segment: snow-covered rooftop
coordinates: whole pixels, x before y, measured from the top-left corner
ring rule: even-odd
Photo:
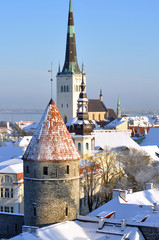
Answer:
[[[142,141],[141,145],[144,146],[153,145],[157,145],[159,148],[159,128],[157,127],[151,127],[147,135],[143,141]]]
[[[23,171],[23,160],[20,158],[15,158],[11,159],[0,162],[0,173],[9,173],[13,174],[22,173]]]
[[[15,143],[15,145],[22,146],[28,146],[28,145],[30,142],[32,138],[32,136],[25,136],[21,138]]]
[[[99,131],[95,131],[95,146],[99,146],[103,148],[116,148],[123,147],[134,148],[140,150],[140,146],[125,133],[121,132],[111,132]]]
[[[119,117],[121,118],[117,118],[105,126],[106,130],[107,129],[111,128],[109,129],[114,128],[119,125],[125,122],[126,120],[127,122],[127,118],[125,117]]]
[[[0,146],[0,162],[4,161],[5,160],[12,159],[10,158],[15,158],[22,155],[22,147],[18,146],[16,146],[11,142],[5,142],[4,145]]]
[[[53,101],[54,100],[51,100],[46,109],[37,128],[23,157],[24,160],[31,160],[46,161],[69,160],[79,160],[80,156],[67,129],[57,108]]]

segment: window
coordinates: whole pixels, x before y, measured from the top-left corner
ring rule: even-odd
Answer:
[[[9,182],[9,176],[7,175],[5,175],[5,182]]]
[[[9,207],[5,207],[5,212],[9,212]]]
[[[67,84],[67,92],[69,92],[69,86]]]
[[[100,113],[99,115],[99,120],[101,120]]]
[[[26,173],[29,174],[29,166],[26,166]]]
[[[95,115],[93,113],[93,120],[95,120]]]
[[[81,143],[78,143],[78,150],[81,151]]]
[[[76,92],[78,92],[78,85],[76,85]]]
[[[66,207],[66,216],[68,216],[68,207]]]
[[[67,103],[67,107],[68,109],[68,105]]]
[[[13,207],[11,207],[11,213],[13,213]]]
[[[64,116],[64,123],[67,123],[67,116]]]
[[[48,167],[43,167],[43,175],[48,175]]]
[[[89,150],[89,145],[90,144],[86,143],[86,150]]]
[[[3,206],[1,206],[0,209],[1,212],[3,212]]]
[[[61,104],[61,108],[63,108],[63,104]]]
[[[11,189],[11,198],[13,198],[13,189]]]
[[[66,92],[66,86],[64,86],[64,92]]]
[[[63,86],[61,86],[61,92],[63,92]]]
[[[5,197],[8,198],[9,198],[9,188],[5,188]]]
[[[3,188],[1,188],[1,197],[4,197],[3,190]]]
[[[33,212],[35,218],[37,216],[37,212],[36,207],[33,207]]]
[[[67,164],[67,174],[69,174],[69,166]]]

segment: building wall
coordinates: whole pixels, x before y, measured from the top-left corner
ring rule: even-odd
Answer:
[[[81,136],[75,135],[73,136],[72,134],[72,137],[76,147],[78,150],[81,156],[82,157],[87,154],[90,154],[93,149],[94,151],[94,146],[95,148],[94,143],[95,145],[94,136],[92,135],[87,135],[83,136],[85,135]]]
[[[24,203],[25,225],[40,226],[53,223],[69,220],[75,219],[79,212],[79,160],[75,161],[70,161],[44,162],[24,161]],[[48,175],[43,175],[43,167],[48,167]],[[27,174],[27,166],[29,166],[29,174]],[[69,173],[67,173],[67,168],[69,165]]]
[[[106,112],[88,112],[89,118],[89,120],[96,120],[96,121],[100,120],[104,120],[108,117],[107,116]]]
[[[0,212],[10,212],[23,214],[24,212],[24,198],[23,183],[21,183],[17,184],[17,174],[0,174]]]
[[[57,75],[57,107],[65,123],[65,117],[67,117],[67,121],[72,118],[76,117],[77,111],[77,101],[79,97],[81,81],[82,81],[82,75],[69,74],[67,75]],[[86,75],[84,75],[84,80],[86,83]],[[65,88],[66,91],[64,91],[64,86]],[[62,92],[62,88],[63,86],[63,90]],[[67,88],[68,86],[68,90]]]
[[[8,213],[0,213],[0,238],[10,238],[15,236],[21,233],[22,231],[22,225],[24,225],[24,215],[19,215]]]
[[[126,121],[120,124],[121,125],[116,126],[116,130],[128,130],[128,122]]]

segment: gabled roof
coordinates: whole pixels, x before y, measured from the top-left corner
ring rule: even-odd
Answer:
[[[143,140],[141,144],[142,146],[151,145],[157,145],[159,148],[159,128],[157,127],[154,127],[150,128],[150,129],[147,135],[144,140]]]
[[[109,113],[109,117],[108,118],[112,119],[112,120],[117,118],[117,116],[113,109],[109,108],[107,109]]]
[[[89,99],[88,106],[88,112],[107,112],[108,111],[104,103],[102,103],[104,102],[99,100],[101,99]]]
[[[31,141],[23,157],[24,160],[45,161],[71,160],[79,160],[80,158],[79,154],[67,129],[57,108],[53,101],[54,100],[51,100],[46,109],[43,115],[35,133],[33,136]]]

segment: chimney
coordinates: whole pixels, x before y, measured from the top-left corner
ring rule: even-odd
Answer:
[[[153,188],[153,183],[146,183],[146,190],[154,189]]]
[[[158,211],[158,203],[156,202],[154,203],[153,204],[154,208],[153,211],[156,212]]]
[[[124,219],[122,220],[121,221],[121,231],[124,231],[126,227],[126,220]]]
[[[133,189],[128,189],[127,192],[128,194],[132,194],[133,193]]]
[[[113,200],[116,196],[117,198],[120,194],[120,189],[113,189]]]
[[[120,197],[122,197],[126,202],[127,200],[127,190],[120,190]]]
[[[101,217],[99,219],[98,229],[102,229],[104,224],[104,219],[105,218]]]

